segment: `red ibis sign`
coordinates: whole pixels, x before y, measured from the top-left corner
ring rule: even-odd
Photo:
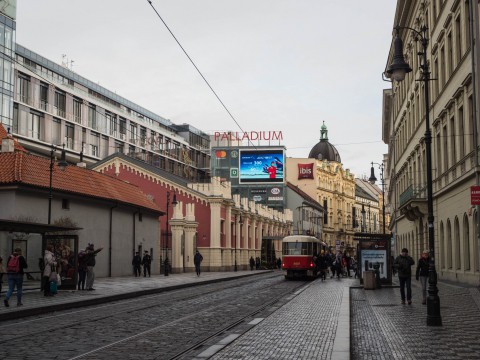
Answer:
[[[471,186],[471,205],[480,205],[480,186]]]

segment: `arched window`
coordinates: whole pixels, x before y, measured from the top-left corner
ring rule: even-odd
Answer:
[[[448,269],[452,269],[453,256],[452,255],[453,250],[452,245],[452,237],[451,224],[449,218],[447,221],[447,236],[446,240],[447,244],[446,250],[447,258],[447,267]]]
[[[464,259],[464,270],[470,270],[471,266],[470,255],[470,244],[471,244],[469,232],[469,225],[468,218],[467,214],[464,214],[463,229],[463,233]]]
[[[454,224],[454,240],[453,238],[455,250],[454,248],[455,258],[455,269],[461,269],[461,263],[460,242],[460,233],[458,217],[455,217]]]

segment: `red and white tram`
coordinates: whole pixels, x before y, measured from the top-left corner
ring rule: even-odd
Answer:
[[[322,241],[314,237],[305,235],[294,235],[285,237],[282,241],[282,269],[286,279],[301,278],[299,277],[315,278],[319,275],[314,261],[314,255],[318,255],[321,251],[326,249],[327,245]]]

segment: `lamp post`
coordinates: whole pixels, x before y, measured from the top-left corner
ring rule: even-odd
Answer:
[[[49,180],[49,186],[48,209],[48,223],[50,226],[51,222],[51,210],[53,195],[53,188],[52,184],[53,176],[53,171],[55,162],[55,158],[56,146],[52,144],[51,148],[50,157]],[[64,171],[68,164],[66,161],[65,145],[63,145],[63,148],[61,154],[61,158],[57,165],[60,169],[60,170]]]
[[[236,254],[237,250],[237,239],[238,235],[240,235],[241,238],[241,230],[243,223],[241,215],[240,216],[239,222],[240,227],[239,234],[237,234],[236,233],[235,240],[234,258],[234,271],[236,272],[238,270],[237,267],[237,258]]]
[[[374,169],[374,164],[378,165],[380,170],[380,177],[382,189],[382,209],[383,229],[383,234],[386,234],[385,225],[386,227],[385,220],[385,205],[384,198],[385,194],[384,189],[385,182],[384,181],[384,166],[383,162],[382,164],[372,162],[371,171],[371,175],[369,179],[369,182],[374,185],[377,180],[375,176]]]
[[[429,121],[429,81],[431,80],[429,66],[427,59],[427,48],[428,42],[427,33],[428,27],[422,26],[419,31],[409,27],[405,27],[395,26],[396,32],[394,42],[394,48],[393,61],[386,71],[394,80],[399,82],[404,80],[405,74],[412,71],[408,63],[404,60],[403,51],[403,42],[399,35],[399,29],[407,29],[413,32],[416,36],[416,40],[421,42],[422,47],[422,51],[417,54],[420,56],[420,79],[424,84],[425,116],[426,175],[427,179],[427,203],[428,213],[427,217],[428,227],[429,253],[429,281],[427,303],[427,326],[442,326],[442,321],[440,311],[440,300],[438,295],[437,280],[437,273],[435,267],[434,231],[433,196],[432,173],[432,163],[431,146],[432,138]]]
[[[170,197],[170,193],[171,192],[167,191],[166,198],[167,201],[166,206],[166,222],[165,243],[165,248],[164,269],[164,275],[168,277],[168,269],[169,265],[168,256],[168,250],[169,230],[169,213]],[[174,192],[172,204],[174,206],[177,204],[176,195]]]

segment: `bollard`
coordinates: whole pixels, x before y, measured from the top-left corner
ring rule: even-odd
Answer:
[[[377,262],[373,265],[375,276],[375,284],[376,289],[380,289],[381,287],[380,274],[379,267],[380,269],[380,264],[381,263]]]

